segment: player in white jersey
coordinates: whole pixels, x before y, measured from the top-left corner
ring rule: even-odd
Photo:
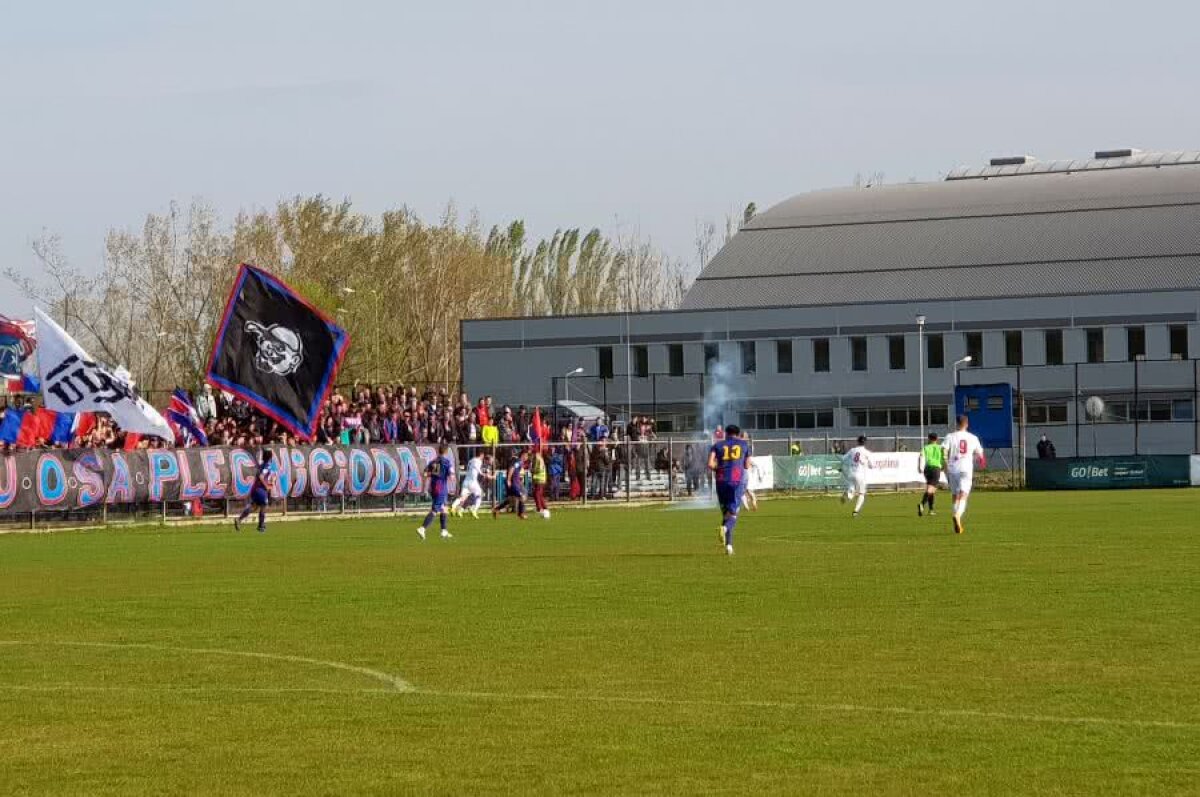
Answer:
[[[978,437],[967,431],[969,423],[967,416],[963,415],[957,418],[957,431],[950,433],[945,439],[943,445],[946,455],[946,473],[950,491],[953,498],[953,511],[952,520],[955,533],[961,534],[965,531],[962,519],[967,507],[967,500],[971,491],[975,466],[986,467],[986,462],[983,447]]]
[[[451,514],[462,516],[464,507],[468,509],[474,518],[478,518],[478,510],[482,502],[483,495],[482,480],[490,474],[491,453],[483,452],[470,459],[463,480],[460,494],[451,505]]]
[[[751,487],[755,479],[761,478],[760,470],[753,460],[753,453],[751,437],[747,432],[745,439],[747,444],[746,463],[746,473],[742,498],[742,508],[757,512],[758,506],[757,498]]]
[[[853,511],[853,517],[858,517],[866,498],[868,472],[872,464],[871,453],[866,447],[867,438],[861,435],[857,440],[857,446],[853,448],[844,455],[842,464],[843,476],[845,483],[845,492],[841,499],[843,503],[856,498],[856,502]]]

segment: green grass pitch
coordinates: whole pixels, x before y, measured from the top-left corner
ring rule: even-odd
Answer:
[[[866,794],[1200,794],[1200,528],[1195,491],[1072,494],[977,494],[972,498],[964,537],[951,535],[945,494],[937,518],[917,519],[914,495],[873,495],[857,521],[834,499],[772,500],[742,518],[733,559],[717,543],[717,511],[612,508],[557,511],[552,520],[454,520],[455,540],[418,542],[413,518],[273,524],[266,535],[209,527],[4,536],[0,541],[0,779],[5,794],[307,793]]]

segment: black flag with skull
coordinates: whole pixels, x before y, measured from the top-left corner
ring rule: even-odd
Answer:
[[[305,440],[311,439],[317,425],[320,408],[331,387],[349,340],[346,332],[279,279],[258,268],[243,264],[240,268],[215,337],[207,374],[208,383],[243,399]]]

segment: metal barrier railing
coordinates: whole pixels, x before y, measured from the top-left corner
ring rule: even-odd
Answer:
[[[601,441],[557,442],[543,447],[547,473],[545,496],[551,504],[656,500],[670,501],[711,496],[713,488],[707,462],[712,439],[696,435],[673,435],[645,441]],[[102,524],[173,523],[216,518],[233,518],[241,508],[240,501],[200,501],[198,513],[195,502],[173,502],[103,505],[83,510],[47,511],[0,517],[0,528],[70,527]],[[375,496],[285,499],[274,502],[270,511],[276,515],[310,517],[400,513],[425,510],[427,497],[399,494]],[[851,439],[788,436],[752,438],[753,454],[760,456],[781,456],[807,454],[839,455],[855,444]],[[494,471],[483,483],[485,506],[504,497],[505,470],[520,451],[534,449],[531,443],[505,443],[490,447],[460,446],[455,454],[461,472],[474,452],[486,450],[493,454]],[[918,450],[920,439],[896,436],[872,438],[872,449],[881,452]],[[525,476],[527,489],[531,478],[527,469]]]

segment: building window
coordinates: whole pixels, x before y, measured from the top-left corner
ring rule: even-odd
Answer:
[[[968,365],[971,367],[979,367],[983,366],[983,337],[981,332],[967,332],[965,336],[966,353],[971,359]]]
[[[776,347],[777,373],[784,374],[788,374],[792,373],[792,340],[776,340]]]
[[[851,352],[852,370],[857,371],[866,371],[868,368],[868,358],[867,339],[864,337],[850,337]]]
[[[684,373],[684,350],[682,344],[670,344],[668,347],[668,364],[670,376],[682,376]]]
[[[813,368],[814,372],[830,372],[830,342],[828,338],[818,338],[812,340]]]
[[[1026,405],[1026,423],[1034,425],[1040,425],[1063,424],[1067,423],[1067,405],[1063,403],[1051,404]]]
[[[917,406],[909,407],[874,408],[864,409],[849,409],[848,412],[852,426],[861,428],[916,427],[920,426],[920,411]],[[947,426],[949,412],[947,406],[926,406],[926,426]]]
[[[1004,334],[1006,366],[1011,367],[1018,367],[1023,365],[1023,348],[1022,333],[1019,331],[1006,331]]]
[[[1126,327],[1127,345],[1127,354],[1129,360],[1145,359],[1146,351],[1145,327],[1139,326]]]
[[[648,347],[644,346],[632,346],[633,370],[634,376],[641,378],[647,377],[649,373],[648,352]]]
[[[944,350],[944,337],[940,334],[926,335],[926,364],[929,369],[940,369],[944,368],[945,359]]]
[[[1171,326],[1169,329],[1169,337],[1170,355],[1171,359],[1180,360],[1185,360],[1189,358],[1188,347],[1188,328],[1185,326]]]
[[[1063,330],[1047,330],[1044,332],[1045,352],[1045,361],[1047,365],[1062,365],[1064,362]]]
[[[889,366],[891,370],[904,370],[906,366],[905,347],[905,340],[904,336],[888,336],[889,360]]]
[[[719,344],[715,343],[704,343],[704,367],[705,373],[711,373],[715,367],[719,362]]]
[[[775,430],[833,428],[833,410],[787,410],[785,411],[766,411],[756,412],[744,411],[739,413],[739,423],[745,428],[764,430]]]
[[[745,375],[752,375],[756,373],[756,345],[754,341],[742,341],[740,344],[741,362],[741,372]]]
[[[1194,418],[1194,404],[1192,398],[1171,400],[1106,401],[1103,417],[1099,419],[1101,423],[1163,422],[1192,422]]]
[[[613,378],[613,351],[611,346],[598,347],[598,372],[601,379],[609,379]]]
[[[1086,357],[1088,363],[1099,363],[1104,361],[1104,340],[1103,329],[1097,328],[1086,329]]]

